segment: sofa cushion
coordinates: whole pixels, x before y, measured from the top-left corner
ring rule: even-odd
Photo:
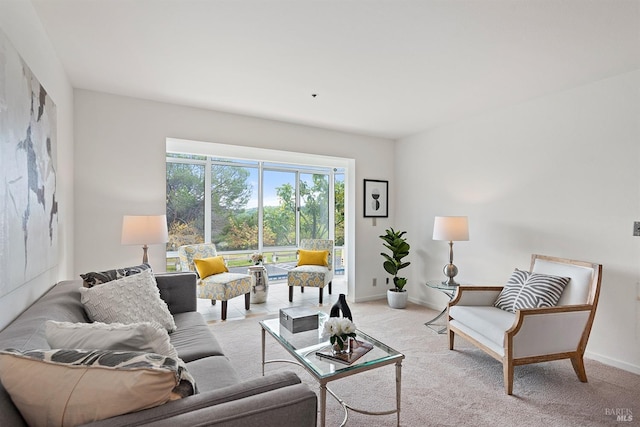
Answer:
[[[151,268],[150,264],[144,263],[140,265],[116,269],[108,270],[100,272],[89,272],[84,274],[80,274],[83,280],[83,285],[86,287],[90,287],[115,280],[138,273]]]
[[[187,362],[210,356],[223,355],[223,350],[219,343],[205,322],[201,313],[194,312],[174,314],[174,318],[177,325],[177,330],[169,334],[170,340],[177,351],[180,358]]]
[[[51,348],[96,349],[108,350],[137,351],[154,353],[173,358],[177,358],[178,354],[171,343],[166,329],[156,322],[145,322],[128,324],[114,323],[108,324],[100,322],[85,323],[58,322],[50,320],[46,322],[46,337]]]
[[[154,321],[160,324],[170,332],[174,331],[176,327],[173,317],[170,313],[166,303],[160,298],[160,294],[151,270],[146,270],[141,273],[115,280],[103,285],[90,288],[80,288],[81,300],[90,318],[94,321],[109,323],[130,323],[150,321]]]
[[[468,326],[496,344],[501,347],[504,345],[504,333],[513,325],[515,318],[515,314],[492,306],[458,306],[456,305],[449,308],[449,315],[461,323]]]
[[[33,350],[28,352],[10,351],[0,351],[0,376],[3,385],[27,422],[31,426],[71,426],[160,405],[170,400],[181,398],[195,393],[195,383],[183,364],[176,359],[149,353],[100,350]],[[101,403],[96,405],[96,398]]]
[[[226,266],[223,256],[214,256],[216,257],[211,257],[193,260],[197,273],[200,278],[205,278],[217,274],[224,273],[229,271]]]
[[[219,389],[237,384],[241,382],[240,378],[229,361],[226,356],[210,356],[187,363],[187,368],[196,380],[198,387],[198,392],[201,393]]]

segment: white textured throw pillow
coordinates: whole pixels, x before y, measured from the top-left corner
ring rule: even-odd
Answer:
[[[177,328],[174,320],[166,304],[161,298],[153,273],[149,269],[142,272],[90,288],[80,288],[81,296],[81,301],[90,319],[97,322],[112,323],[156,322],[160,324],[169,332],[175,331]]]
[[[51,348],[90,349],[137,351],[154,353],[173,358],[178,358],[177,352],[171,343],[166,329],[161,325],[155,322],[146,322],[129,324],[115,323],[108,324],[99,322],[89,323],[82,323],[60,322],[50,320],[45,323],[45,332],[48,343]]]

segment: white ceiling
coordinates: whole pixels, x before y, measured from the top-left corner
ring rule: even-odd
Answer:
[[[389,138],[398,138],[487,110],[528,100],[640,68],[640,0],[184,0],[31,0],[74,87]]]

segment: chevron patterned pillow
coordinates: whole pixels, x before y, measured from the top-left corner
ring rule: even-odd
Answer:
[[[514,304],[523,287],[530,275],[529,271],[523,271],[516,268],[502,290],[495,302],[494,306],[503,310],[515,313]]]
[[[564,289],[571,280],[567,277],[561,277],[537,273],[531,273],[524,286],[521,293],[514,303],[514,310],[529,308],[552,307],[556,305],[559,300]]]
[[[569,282],[571,278],[543,274],[539,273],[530,273],[516,270],[494,304],[497,307],[513,313],[520,309],[530,308],[551,307],[555,306],[559,300],[563,291]],[[520,284],[522,278],[526,275],[521,273],[526,273],[527,276],[524,283]],[[513,281],[518,283],[508,283]]]

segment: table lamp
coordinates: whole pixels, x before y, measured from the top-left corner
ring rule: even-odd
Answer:
[[[464,216],[436,216],[434,222],[433,240],[449,241],[449,263],[445,265],[443,271],[448,280],[442,283],[449,286],[458,286],[454,279],[458,272],[458,268],[453,263],[453,241],[469,241],[468,217]]]
[[[131,215],[124,215],[123,220],[121,242],[124,245],[132,245],[143,244],[143,263],[148,263],[148,244],[155,244],[166,243],[168,240],[168,231],[166,215],[135,216]]]

